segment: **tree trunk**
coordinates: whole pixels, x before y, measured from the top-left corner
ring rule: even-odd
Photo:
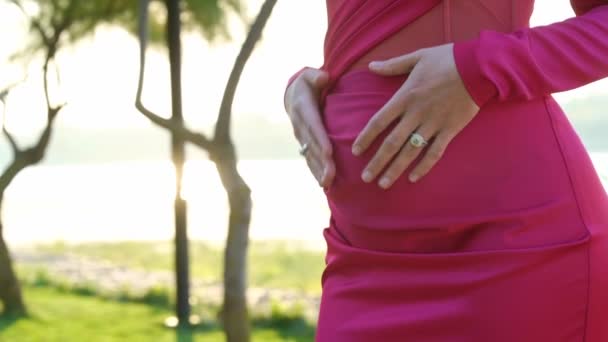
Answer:
[[[174,206],[175,216],[175,252],[176,286],[177,293],[176,308],[177,317],[181,326],[189,325],[190,310],[189,299],[189,267],[187,225],[187,204],[181,197],[183,168],[185,161],[185,143],[182,137],[172,131],[171,137],[172,157],[176,174],[176,189]],[[181,79],[181,41],[180,32],[181,28],[180,13],[180,0],[166,0],[168,18],[167,27],[167,43],[169,50],[169,55],[171,75],[172,109],[172,115],[171,119],[175,125],[183,126]]]
[[[228,342],[244,342],[250,340],[250,327],[246,297],[247,279],[247,259],[248,241],[252,202],[249,188],[238,173],[234,149],[230,142],[225,142],[222,155],[213,158],[222,181],[227,191],[230,208],[229,224],[224,259],[224,295],[221,319]]]
[[[245,65],[252,52],[275,5],[278,0],[266,0],[252,26],[237,58],[225,89],[213,140],[209,140],[202,134],[194,133],[184,127],[181,117],[181,104],[179,76],[179,0],[166,0],[168,12],[168,43],[172,68],[173,116],[171,120],[165,119],[145,108],[141,100],[144,76],[149,0],[140,0],[141,12],[139,23],[140,57],[140,67],[136,101],[136,106],[140,112],[156,124],[171,131],[173,136],[174,163],[178,172],[178,184],[180,184],[181,166],[183,162],[183,141],[186,140],[203,149],[208,151],[210,159],[214,162],[228,196],[230,211],[228,233],[225,251],[224,278],[224,301],[220,316],[228,342],[241,342],[250,340],[250,331],[247,308],[246,294],[247,274],[246,269],[249,227],[252,206],[249,188],[239,174],[237,168],[236,153],[230,137],[231,107],[239,80]],[[185,222],[185,204],[176,197],[176,210],[179,202],[183,211],[183,234],[177,227],[176,242],[178,254],[184,261],[183,272],[178,271],[178,276],[185,273],[187,278],[187,258]],[[187,283],[178,281],[178,309],[180,305],[180,290],[187,291]],[[183,251],[178,246],[184,246]]]
[[[4,306],[3,314],[21,316],[26,314],[26,309],[21,292],[19,283],[13,268],[10,253],[4,240],[2,223],[0,218],[0,300]],[[2,194],[0,194],[0,211],[1,213],[2,201]]]
[[[247,254],[252,203],[249,188],[238,172],[236,152],[230,136],[232,106],[239,81],[245,66],[255,47],[272,12],[277,0],[265,0],[255,20],[251,26],[247,36],[236,59],[227,84],[224,93],[215,130],[216,151],[210,151],[210,157],[216,163],[216,167],[228,196],[230,208],[229,224],[224,259],[224,295],[221,319],[228,342],[250,341],[250,329],[248,315],[246,295],[247,285]]]

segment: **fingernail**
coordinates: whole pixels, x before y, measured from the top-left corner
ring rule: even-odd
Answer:
[[[380,67],[381,63],[382,62],[374,61],[372,62],[370,62],[369,67],[374,68]]]
[[[367,183],[371,182],[373,177],[371,172],[367,171],[365,171],[362,175],[362,180]]]
[[[419,176],[415,174],[411,174],[409,177],[410,182],[415,183],[417,180],[418,182]]]
[[[384,177],[380,180],[379,185],[379,186],[385,189],[389,188],[390,182],[389,178],[385,177]]]
[[[325,179],[327,176],[328,171],[328,167],[326,165],[323,169],[322,174],[322,179]]]
[[[357,156],[361,154],[361,148],[358,146],[353,146],[352,151],[353,155]]]

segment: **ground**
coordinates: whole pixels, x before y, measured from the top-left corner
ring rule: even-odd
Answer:
[[[171,316],[171,311],[166,308],[145,304],[102,299],[91,296],[78,295],[51,288],[26,286],[24,290],[31,316],[21,319],[15,319],[8,317],[0,317],[0,341],[14,342],[68,342],[73,341],[102,342],[125,341],[133,342],[146,341],[225,341],[224,336],[215,323],[205,323],[195,330],[178,332],[164,327],[163,323],[166,317]],[[278,341],[292,341],[296,342],[313,341],[315,329],[302,319],[283,319],[257,320],[254,325],[253,341],[267,342]]]

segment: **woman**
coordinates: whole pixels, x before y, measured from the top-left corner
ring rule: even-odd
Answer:
[[[543,342],[569,341],[608,342],[608,199],[582,144],[550,93],[572,89],[608,76],[608,2],[601,0],[571,0],[578,17],[540,28],[528,28],[534,0],[327,0],[328,28],[325,44],[325,63],[321,69],[306,68],[294,76],[286,92],[285,104],[310,169],[325,190],[331,212],[330,226],[323,231],[328,247],[317,336],[318,341],[494,341]]]

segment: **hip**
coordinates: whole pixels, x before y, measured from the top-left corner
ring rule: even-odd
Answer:
[[[382,78],[365,71],[356,71],[343,75],[326,99],[323,114],[324,123],[333,146],[337,172],[333,184],[325,191],[338,230],[376,233],[380,231],[407,232],[412,250],[433,251],[437,248],[451,249],[454,242],[444,237],[458,231],[476,232],[468,248],[478,248],[477,242],[504,244],[505,235],[511,234],[510,244],[526,247],[547,243],[547,230],[556,242],[571,240],[584,235],[585,231],[561,144],[580,144],[565,115],[550,96],[529,101],[490,103],[481,110],[472,122],[453,139],[442,158],[426,176],[416,183],[410,183],[405,176],[400,177],[390,189],[383,190],[374,183],[364,183],[359,176],[390,129],[383,133],[365,154],[359,157],[352,156],[351,146],[359,132],[404,81],[405,77]],[[577,167],[593,168],[590,162]],[[557,126],[571,128],[559,132]],[[487,230],[488,225],[497,229]]]

